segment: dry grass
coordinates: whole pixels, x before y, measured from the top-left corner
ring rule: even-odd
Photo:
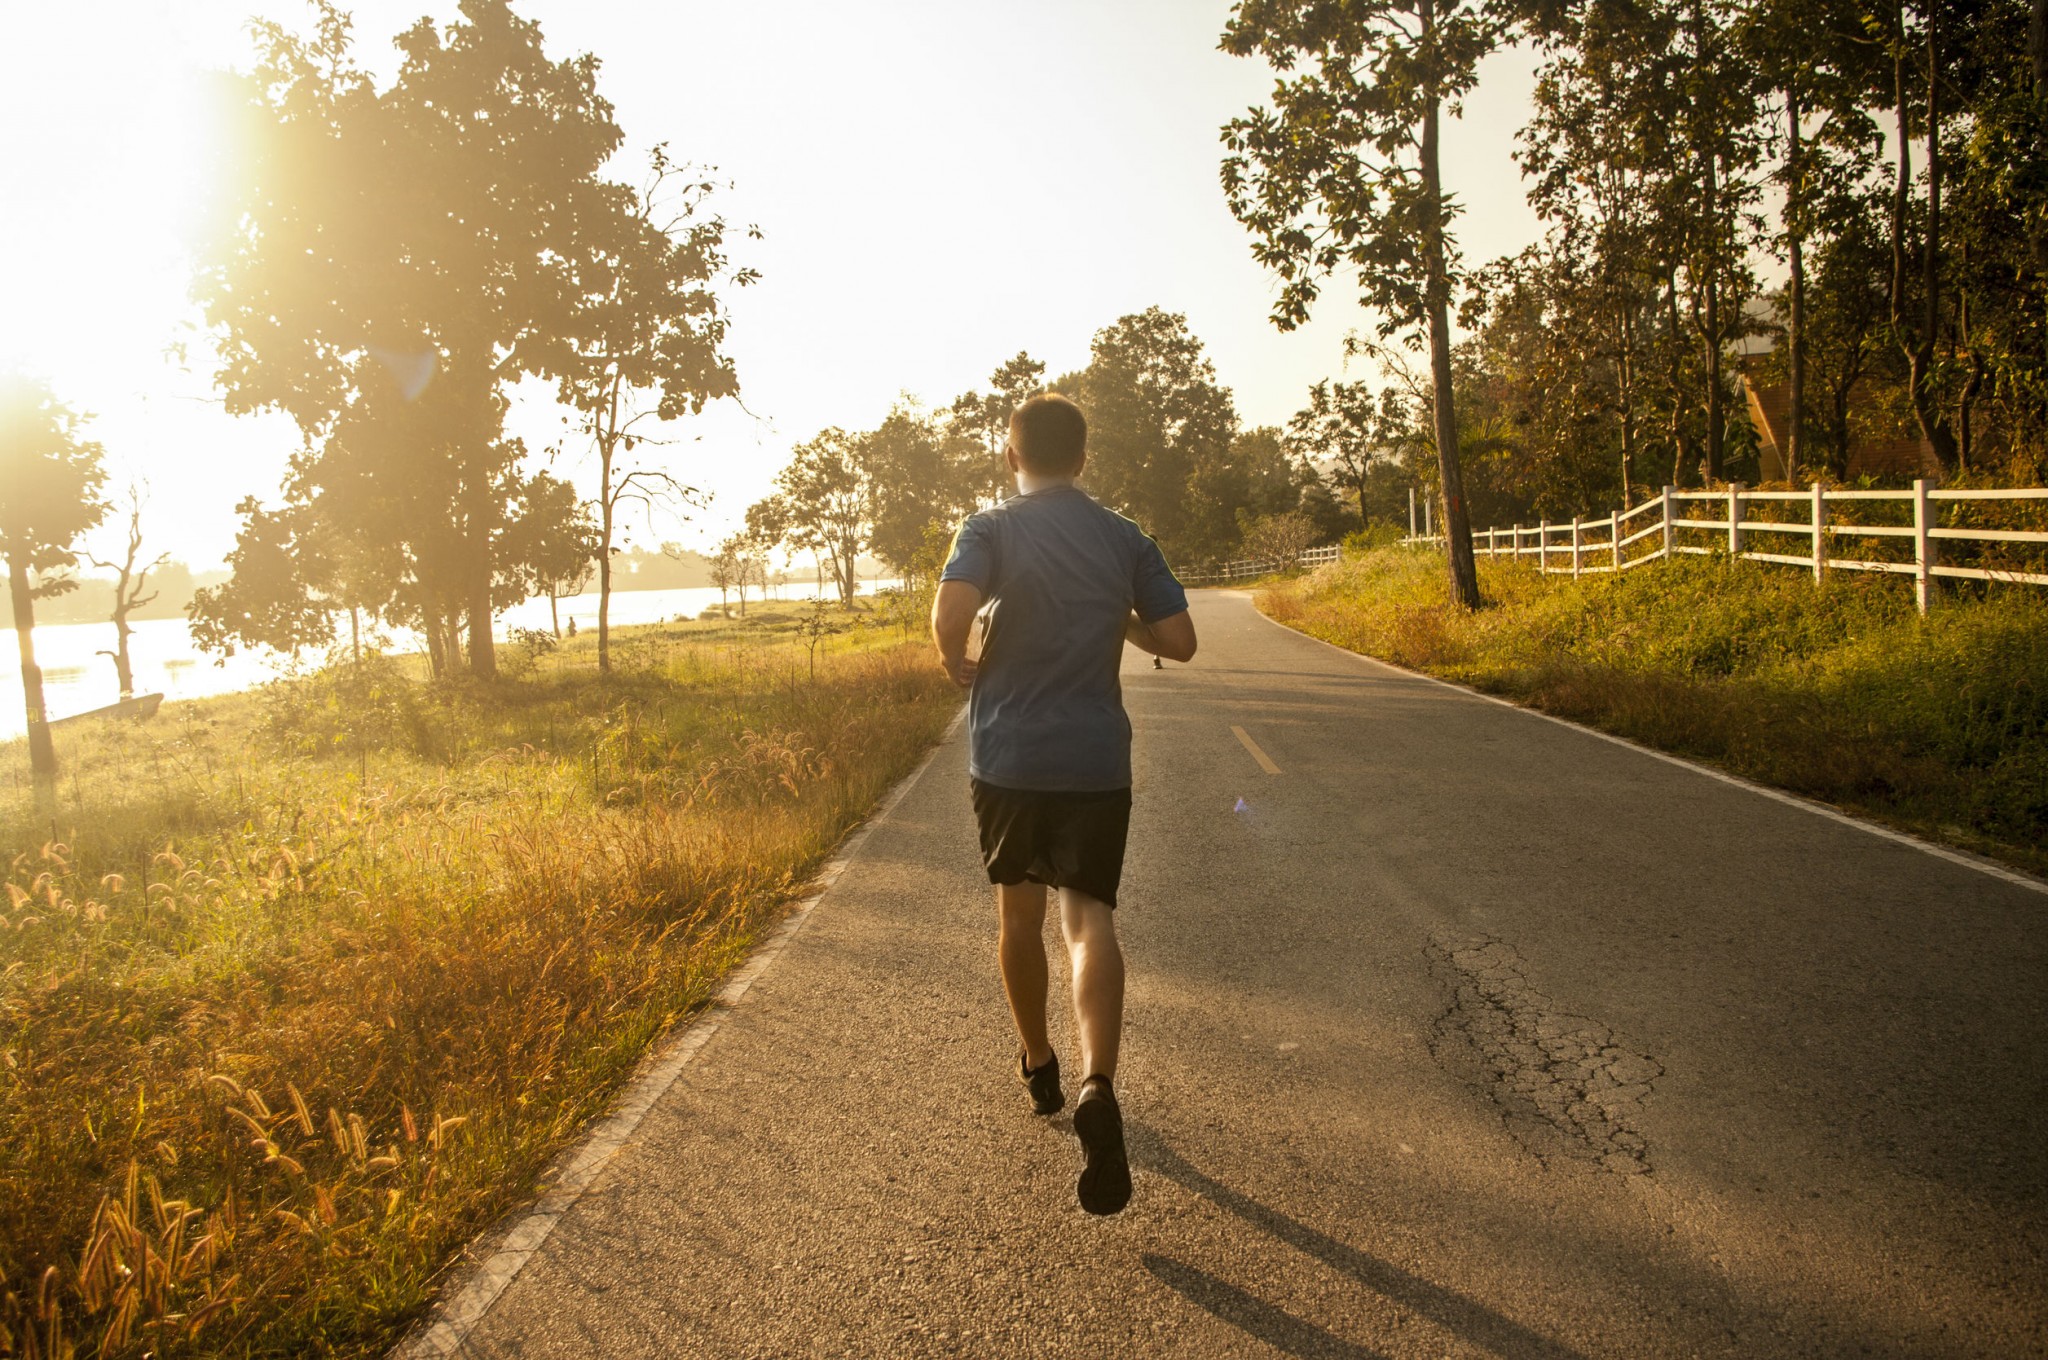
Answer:
[[[614,683],[597,683],[588,650],[573,646],[488,692],[430,691],[381,664],[170,712],[155,727],[111,727],[73,742],[55,823],[20,789],[0,796],[0,1159],[0,1355],[377,1355],[428,1300],[437,1270],[476,1232],[532,1191],[538,1175],[661,1034],[696,1007],[841,835],[930,746],[958,699],[917,648],[878,631],[832,642],[807,681],[805,647],[772,619],[742,629],[687,626],[629,634]]]
[[[1951,591],[1924,620],[1914,612],[1909,582],[1842,572],[1819,590],[1798,572],[1720,559],[1683,559],[1613,577],[1541,577],[1528,565],[1480,563],[1487,608],[1470,614],[1447,605],[1442,563],[1435,555],[1387,548],[1260,593],[1260,606],[1275,619],[1351,649],[1457,681],[2037,871],[2048,864],[2048,594],[2014,587]]]

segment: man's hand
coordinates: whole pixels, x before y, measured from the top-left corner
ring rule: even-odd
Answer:
[[[967,657],[967,646],[972,626],[983,599],[981,591],[970,583],[958,580],[941,582],[936,593],[932,616],[932,632],[942,666],[954,683],[964,689],[971,687],[978,673],[978,661]]]
[[[1189,661],[1196,652],[1196,636],[1190,613],[1183,611],[1146,625],[1133,610],[1126,620],[1125,634],[1127,641],[1141,649],[1158,657],[1184,662]]]

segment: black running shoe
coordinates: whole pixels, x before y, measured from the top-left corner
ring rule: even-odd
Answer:
[[[1121,1211],[1131,1198],[1132,1186],[1119,1107],[1107,1080],[1092,1078],[1082,1086],[1073,1117],[1075,1130],[1084,1150],[1084,1166],[1078,1181],[1078,1199],[1082,1208],[1093,1215],[1109,1215]]]
[[[1027,1066],[1027,1057],[1020,1053],[1019,1069],[1030,1096],[1034,1113],[1041,1115],[1050,1115],[1062,1109],[1065,1103],[1061,1088],[1059,1066],[1056,1053],[1042,1066],[1034,1071]]]

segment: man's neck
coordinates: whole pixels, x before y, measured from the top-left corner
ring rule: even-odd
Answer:
[[[1020,470],[1016,474],[1016,483],[1019,493],[1025,495],[1055,487],[1073,485],[1074,479],[1070,476],[1048,476]]]

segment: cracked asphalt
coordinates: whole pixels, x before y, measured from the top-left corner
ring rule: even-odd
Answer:
[[[1241,594],[1197,592],[1201,654],[1186,668],[1125,658],[1138,783],[1120,925],[1131,972],[1121,1097],[1132,1134],[1137,1193],[1121,1217],[1095,1221],[1076,1208],[1071,1125],[1029,1115],[994,967],[995,919],[975,854],[962,734],[952,738],[795,937],[466,1340],[473,1357],[1143,1356],[1522,1357],[2020,1356],[2048,1353],[2047,896],[1566,728],[1345,654],[1270,625]],[[1240,726],[1281,772],[1267,774],[1231,729]]]

